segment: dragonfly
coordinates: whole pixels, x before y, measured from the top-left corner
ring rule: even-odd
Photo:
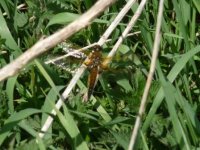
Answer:
[[[95,45],[92,50],[89,54],[88,56],[84,53],[82,52],[78,53],[77,52],[75,56],[73,53],[72,57],[74,58],[74,57],[80,60],[80,58],[86,60],[81,62],[87,66],[89,72],[87,84],[88,89],[84,96],[83,97],[83,102],[88,102],[86,101],[90,100],[90,99],[98,80],[98,78],[101,72],[105,70],[111,70],[109,69],[108,68],[108,62],[113,59],[111,58],[103,58],[102,55],[102,47],[99,45]],[[47,61],[47,65],[49,63],[55,62],[53,64],[58,66],[58,67],[64,69],[66,72],[68,68],[69,70],[67,71],[71,72],[70,67],[65,67],[65,64],[59,66],[57,63],[56,65],[56,61],[58,61],[57,57],[56,59]],[[68,51],[66,51],[68,54],[75,51],[72,47],[71,49],[68,48]],[[68,47],[67,45],[64,45],[64,47]],[[63,48],[62,46],[61,48]]]
[[[82,62],[87,66],[87,67],[89,71],[88,82],[87,84],[88,88],[87,92],[86,93],[83,97],[83,102],[87,102],[91,97],[91,96],[93,93],[95,87],[98,80],[98,77],[100,73],[100,70],[107,68],[102,65],[103,58],[102,60],[102,47],[99,45],[95,45],[92,50],[92,51],[89,53],[88,58],[86,54],[82,52],[78,53],[72,55],[72,57],[79,59],[82,58],[86,60]],[[49,60],[45,63],[47,64],[51,63],[63,69],[66,71],[72,72],[71,70],[66,68],[64,64],[61,64],[59,63],[60,59],[56,59],[58,58],[51,60]],[[61,43],[63,44],[58,46],[68,53],[75,51],[73,48],[69,48],[69,46],[64,43]]]
[[[88,59],[85,60],[84,63],[87,67],[88,68],[90,73],[88,77],[88,90],[86,94],[83,99],[83,101],[88,101],[90,98],[93,92],[95,87],[98,80],[98,78],[100,71],[103,67],[102,66],[102,49],[100,45],[95,45],[93,48],[92,52],[89,54]]]

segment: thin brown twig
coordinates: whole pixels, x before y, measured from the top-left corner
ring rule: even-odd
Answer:
[[[59,43],[65,40],[78,31],[83,28],[90,24],[90,22],[94,19],[110,5],[116,0],[100,0],[96,2],[92,8],[85,13],[79,18],[62,29],[58,31],[52,35],[44,39],[39,41],[33,46],[25,52],[15,60],[1,69],[0,72],[0,81],[2,81],[9,77],[13,76],[16,74],[30,62],[30,61],[52,48]]]
[[[107,29],[100,39],[99,38],[98,45],[102,46],[108,38],[112,32],[116,27],[122,19],[130,9],[133,4],[134,4],[136,0],[129,0],[126,4],[122,9],[120,12],[116,17],[109,27]]]
[[[103,63],[102,64],[103,66],[107,66],[112,60],[113,57],[117,51],[117,50],[123,41],[125,37],[126,38],[128,34],[136,22],[140,15],[145,5],[146,1],[147,0],[143,0],[140,4],[135,13],[133,16],[125,29],[122,34],[119,38],[117,42],[116,42],[114,46],[108,55],[108,56],[106,57],[110,59],[105,59]]]
[[[159,9],[157,19],[157,23],[156,27],[155,38],[154,42],[152,58],[151,62],[150,69],[147,79],[147,80],[144,91],[142,98],[141,103],[138,114],[136,118],[136,120],[133,131],[131,137],[131,139],[129,145],[128,150],[132,150],[133,149],[136,142],[136,141],[141,124],[143,114],[144,114],[146,106],[147,100],[147,98],[151,84],[153,77],[154,71],[155,73],[156,62],[159,50],[160,41],[161,35],[161,28],[162,16],[163,12],[164,0],[160,0],[159,7]]]
[[[97,43],[94,43],[78,50],[72,52],[67,54],[60,57],[58,57],[54,59],[47,62],[48,63],[54,62],[65,58],[77,53],[81,51],[87,50],[87,49],[92,47],[98,44],[98,45],[102,46],[105,42],[107,42],[110,40],[107,40],[110,35],[112,32],[117,26],[122,19],[130,9],[133,4],[134,4],[136,0],[129,0],[126,4],[121,10],[114,20],[104,33]]]

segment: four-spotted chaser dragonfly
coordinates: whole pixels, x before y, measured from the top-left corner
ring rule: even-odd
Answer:
[[[83,97],[83,101],[85,101],[85,102],[89,100],[92,94],[96,84],[98,80],[98,77],[101,72],[105,70],[109,71],[109,74],[112,76],[118,74],[122,74],[120,75],[125,76],[130,70],[133,71],[136,66],[134,66],[132,55],[126,55],[118,57],[117,56],[113,59],[114,58],[103,58],[102,53],[102,47],[98,45],[96,45],[93,47],[91,52],[87,55],[81,51],[78,51],[70,47],[73,47],[73,45],[66,45],[69,43],[63,42],[62,45],[58,45],[62,50],[66,51],[67,54],[50,60],[45,63],[47,64],[52,63],[57,66],[63,70],[73,73],[76,68],[80,66],[80,62],[81,63],[84,63],[87,67],[89,72],[87,85],[88,89],[84,96]],[[69,58],[64,61],[63,60],[64,56],[71,56],[70,60]],[[109,64],[109,70],[108,68],[108,64],[112,59],[112,63],[111,67]],[[61,62],[63,63],[65,64],[61,64]],[[77,65],[77,61],[78,63],[79,65]],[[79,50],[83,50],[83,47],[82,49]]]
[[[83,100],[84,101],[88,101],[90,98],[93,92],[95,86],[97,82],[99,73],[100,73],[100,70],[102,70],[106,68],[106,67],[102,65],[102,50],[101,46],[97,45],[96,44],[93,48],[93,49],[89,54],[89,55],[85,61],[83,62],[87,67],[89,71],[88,81],[87,86],[88,86],[88,90],[86,94],[84,95]],[[85,56],[84,53],[77,53],[77,54],[72,56],[77,57],[79,57],[86,58],[86,54]],[[46,63],[50,63],[54,62],[54,65],[57,60],[53,61],[51,60]],[[83,56],[80,56],[81,55]]]
[[[101,54],[102,49],[101,46],[97,45],[96,44],[93,48],[92,52],[89,54],[88,58],[84,63],[88,68],[90,73],[88,77],[88,91],[86,96],[85,94],[84,101],[85,101],[89,100],[93,92],[95,86],[97,82],[99,73],[102,68],[102,52]]]

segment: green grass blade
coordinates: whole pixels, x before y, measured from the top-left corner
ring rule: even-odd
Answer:
[[[177,17],[177,21],[179,22],[178,26],[179,25],[178,27],[180,27],[180,31],[182,34],[183,35],[186,47],[186,51],[188,51],[190,47],[186,28],[184,21],[184,17],[186,17],[182,15],[186,14],[184,12],[188,10],[182,9],[182,10],[180,9],[178,4],[177,1],[178,0],[174,0],[172,1],[174,6]]]
[[[64,115],[58,110],[55,108],[54,107],[55,111],[56,109],[57,115],[61,123],[69,135],[72,141],[73,141],[73,145],[75,149],[80,150],[89,150],[89,149],[86,143],[83,139],[79,130],[73,118],[69,112],[66,106],[64,105],[63,104],[64,114]]]
[[[42,65],[38,60],[35,60],[35,63],[42,74],[52,88],[59,97],[61,97],[61,96],[58,91],[53,81]]]
[[[28,108],[30,109],[26,109],[22,110],[19,112],[12,114],[5,122],[4,126],[1,128],[0,133],[0,145],[2,145],[2,144],[5,139],[9,134],[10,132],[13,128],[13,127],[17,126],[17,125],[19,122],[27,117],[36,113],[40,113],[42,111],[35,109],[34,109]]]
[[[173,82],[180,72],[185,66],[188,61],[195,55],[199,52],[200,52],[200,46],[195,46],[197,47],[193,48],[188,52],[183,55],[182,56],[177,62],[174,66],[169,73],[167,77],[170,82]],[[164,96],[164,93],[162,87],[158,90],[158,92],[153,101],[153,103],[147,116],[143,126],[143,130],[145,131],[148,127],[151,122],[151,121],[162,101]]]
[[[24,120],[22,121],[17,125],[19,126],[24,130],[26,131],[34,137],[36,138],[35,144],[39,146],[37,147],[41,150],[45,150],[46,149],[44,144],[42,140],[38,135],[38,132],[37,132]]]
[[[140,136],[141,136],[144,147],[144,150],[149,150],[148,145],[148,144],[147,140],[146,140],[144,135],[140,129]]]
[[[108,122],[112,120],[112,119],[105,109],[104,109],[102,105],[101,107],[101,104],[95,99],[96,98],[92,96],[91,99],[92,97],[92,103],[95,107],[96,106],[97,111],[105,121],[106,122]],[[77,82],[77,83],[80,88],[82,89],[86,89],[86,86],[80,81]]]
[[[118,144],[122,146],[125,150],[128,149],[129,139],[124,138],[121,134],[111,131],[110,130],[111,133],[115,138]]]
[[[44,104],[43,104],[42,108],[43,112],[44,112],[46,113],[42,113],[41,127],[42,126],[43,126],[46,120],[51,112],[53,108],[52,109],[52,104],[49,103],[50,100],[51,102],[51,103],[55,104],[55,103],[58,98],[57,93],[56,94],[55,90],[51,89],[47,95],[46,95]],[[44,134],[46,135],[42,138],[47,139],[51,139],[52,137],[52,127],[50,126],[48,130],[47,129],[48,134]],[[62,89],[63,89],[64,86],[56,86],[58,92],[59,91]]]
[[[21,55],[21,51],[14,39],[8,27],[1,11],[0,9],[0,36],[5,39],[6,39],[6,46],[13,50],[15,50],[15,52],[13,52],[14,56],[17,57],[20,53]]]
[[[64,25],[68,24],[73,21],[80,17],[80,14],[71,13],[67,12],[63,12],[65,13],[59,13],[55,15],[50,19],[49,23],[48,23],[46,28],[47,28],[53,25],[59,24]],[[109,21],[100,19],[95,19],[94,22],[98,23],[102,23],[107,24],[109,23]],[[120,24],[120,25],[124,25],[125,26],[124,24]]]
[[[184,113],[182,114],[185,114],[181,116],[185,117],[183,119],[184,123],[181,123],[187,125],[189,131],[188,131],[191,136],[192,141],[196,144],[194,145],[198,145],[198,135],[200,135],[200,122],[197,117],[196,112],[196,111],[192,106],[181,94],[181,92],[178,86],[176,86],[177,91],[176,94],[176,101],[179,105],[181,109],[182,109]]]
[[[190,150],[191,148],[190,144],[188,140],[187,135],[183,129],[183,128],[180,122],[178,115],[177,116],[178,112],[176,110],[175,94],[173,93],[176,93],[176,89],[172,86],[170,82],[163,82],[162,84],[164,92],[164,96],[168,107],[168,109],[173,126],[176,138],[176,142],[177,141],[180,148],[181,149],[185,149]]]
[[[18,76],[14,76],[16,77],[12,77],[8,79],[6,86],[6,91],[8,98],[9,102],[8,100],[8,105],[9,111],[11,114],[14,113],[14,92],[15,88],[14,90],[16,82]]]
[[[200,14],[200,1],[198,0],[193,0],[193,2],[197,9]]]

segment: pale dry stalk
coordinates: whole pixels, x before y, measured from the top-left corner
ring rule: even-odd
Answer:
[[[116,27],[120,21],[128,11],[131,7],[135,0],[130,0],[124,7],[126,7],[126,11],[124,8],[122,9],[122,13],[120,12],[117,16],[113,22],[115,22],[115,24],[112,23],[110,27],[105,31],[103,38],[98,41],[97,44],[102,45],[103,45],[111,33]],[[77,82],[84,71],[86,67],[83,63],[81,66],[75,74],[73,78],[71,79],[70,83],[67,87],[62,95],[62,96],[65,100],[68,96],[70,92]],[[41,130],[43,132],[39,133],[39,135],[41,138],[45,135],[44,134],[48,129],[52,123],[53,119],[50,115],[45,122]],[[63,103],[63,100],[61,99],[59,99],[56,104],[56,108],[59,110]],[[53,109],[51,113],[51,114],[56,115],[56,113],[54,109]]]
[[[142,120],[142,117],[145,111],[147,100],[147,98],[151,84],[155,70],[157,57],[158,55],[160,42],[161,34],[161,28],[162,16],[163,12],[164,0],[160,0],[159,7],[159,9],[157,19],[156,30],[154,44],[152,52],[152,57],[151,61],[150,70],[148,75],[147,80],[144,91],[141,102],[138,114],[136,118],[136,119],[132,135],[131,134],[131,139],[129,145],[128,150],[132,150],[134,147],[137,139],[138,133],[139,132]]]
[[[16,74],[23,68],[32,60],[42,54],[55,46],[59,43],[65,40],[78,31],[83,28],[90,24],[90,22],[94,19],[110,5],[116,0],[100,0],[95,3],[93,7],[85,13],[79,18],[67,26],[48,37],[44,39],[39,41],[15,60],[1,69],[0,72],[0,81],[2,81],[9,77],[13,76]]]

